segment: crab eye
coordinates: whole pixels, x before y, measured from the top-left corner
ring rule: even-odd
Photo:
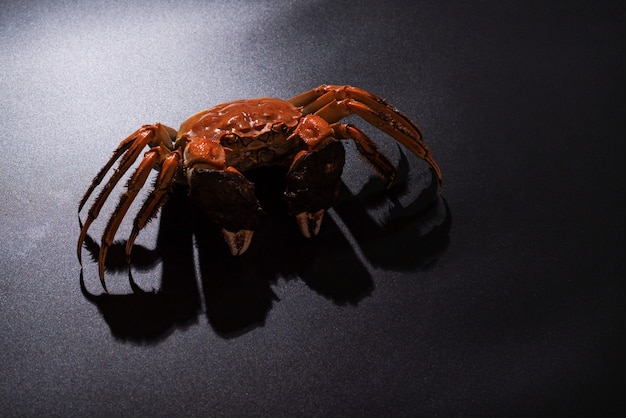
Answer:
[[[279,133],[287,133],[289,129],[284,123],[276,123],[278,124],[274,124],[271,128],[272,131]]]

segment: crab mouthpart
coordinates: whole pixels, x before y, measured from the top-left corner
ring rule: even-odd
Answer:
[[[236,232],[232,232],[222,228],[222,232],[225,240],[228,245],[232,255],[235,256],[241,255],[246,252],[252,240],[253,235],[255,231],[243,229]]]
[[[307,212],[302,212],[296,215],[296,220],[300,229],[302,233],[306,238],[310,238],[314,236],[318,235],[321,225],[322,220],[325,212],[324,209],[318,211],[313,213]]]

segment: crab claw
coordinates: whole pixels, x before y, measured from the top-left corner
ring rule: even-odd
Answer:
[[[302,212],[296,215],[296,220],[300,230],[306,238],[310,238],[315,236],[319,233],[325,210],[321,209],[313,213],[307,212]]]
[[[342,171],[345,159],[345,152],[343,146],[339,141],[332,140],[312,151],[302,151],[296,155],[287,175],[287,185],[284,195],[288,208],[289,213],[295,216],[299,228],[303,235],[308,238],[318,235],[325,212],[334,202],[339,192]]]
[[[248,180],[240,173],[232,169],[218,170],[199,168],[194,168],[190,174],[190,198],[204,217],[220,229],[232,255],[242,255],[249,247],[255,230],[258,226],[262,210],[255,195],[254,184]]]
[[[222,227],[222,232],[225,240],[229,248],[232,255],[235,256],[242,255],[248,248],[252,240],[253,235],[255,231],[243,229],[236,232],[232,232]]]

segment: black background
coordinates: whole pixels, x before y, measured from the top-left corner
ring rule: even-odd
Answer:
[[[607,415],[624,413],[624,299],[626,295],[626,195],[623,162],[626,158],[625,2],[472,1],[165,2],[123,1],[102,5],[97,2],[10,2],[0,11],[0,110],[3,138],[1,171],[0,406],[1,415],[189,415],[193,416],[344,415],[375,416],[422,415]],[[353,84],[386,98],[419,124],[444,174],[443,198],[437,198],[426,164],[405,154],[389,139],[353,117],[349,121],[363,127],[400,168],[404,181],[389,197],[349,143],[342,195],[314,242],[301,239],[277,198],[282,177],[273,172],[256,173],[268,214],[248,254],[230,259],[219,237],[203,226],[181,191],[137,240],[132,277],[141,289],[160,293],[133,293],[115,245],[106,279],[113,296],[102,296],[96,268],[87,249],[83,285],[75,253],[78,201],[119,141],[143,124],[159,121],[174,127],[192,113],[227,100],[261,96],[289,97],[323,83]],[[113,197],[90,232],[96,240],[117,198]],[[377,226],[388,214],[397,221],[384,230]],[[123,240],[130,228],[123,224],[118,239]]]

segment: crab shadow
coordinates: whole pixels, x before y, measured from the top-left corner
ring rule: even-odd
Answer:
[[[431,266],[447,245],[451,219],[449,209],[439,194],[437,183],[433,175],[428,185],[412,203],[401,208],[394,196],[405,192],[406,182],[399,181],[400,187],[385,194],[381,181],[373,179],[356,195],[343,185],[335,207],[325,219],[320,234],[312,240],[302,237],[280,196],[284,186],[284,171],[277,169],[265,169],[250,173],[265,213],[261,227],[257,230],[252,244],[246,253],[238,257],[231,256],[219,232],[196,213],[183,188],[176,188],[161,212],[156,249],[148,249],[138,245],[134,246],[132,266],[127,266],[124,254],[124,242],[113,243],[105,266],[108,272],[127,269],[132,293],[120,295],[91,293],[87,290],[81,269],[80,282],[84,297],[96,305],[116,338],[137,343],[156,343],[167,337],[171,332],[197,323],[203,311],[215,332],[224,338],[233,338],[264,324],[266,316],[278,298],[271,288],[279,280],[302,280],[309,288],[338,305],[356,305],[375,290],[370,267],[401,271],[410,271]],[[135,283],[131,271],[154,271],[160,262],[162,273],[158,291],[145,291]],[[86,248],[93,259],[97,259],[99,245],[90,237],[86,238]],[[384,227],[372,215],[372,208],[384,214]]]

